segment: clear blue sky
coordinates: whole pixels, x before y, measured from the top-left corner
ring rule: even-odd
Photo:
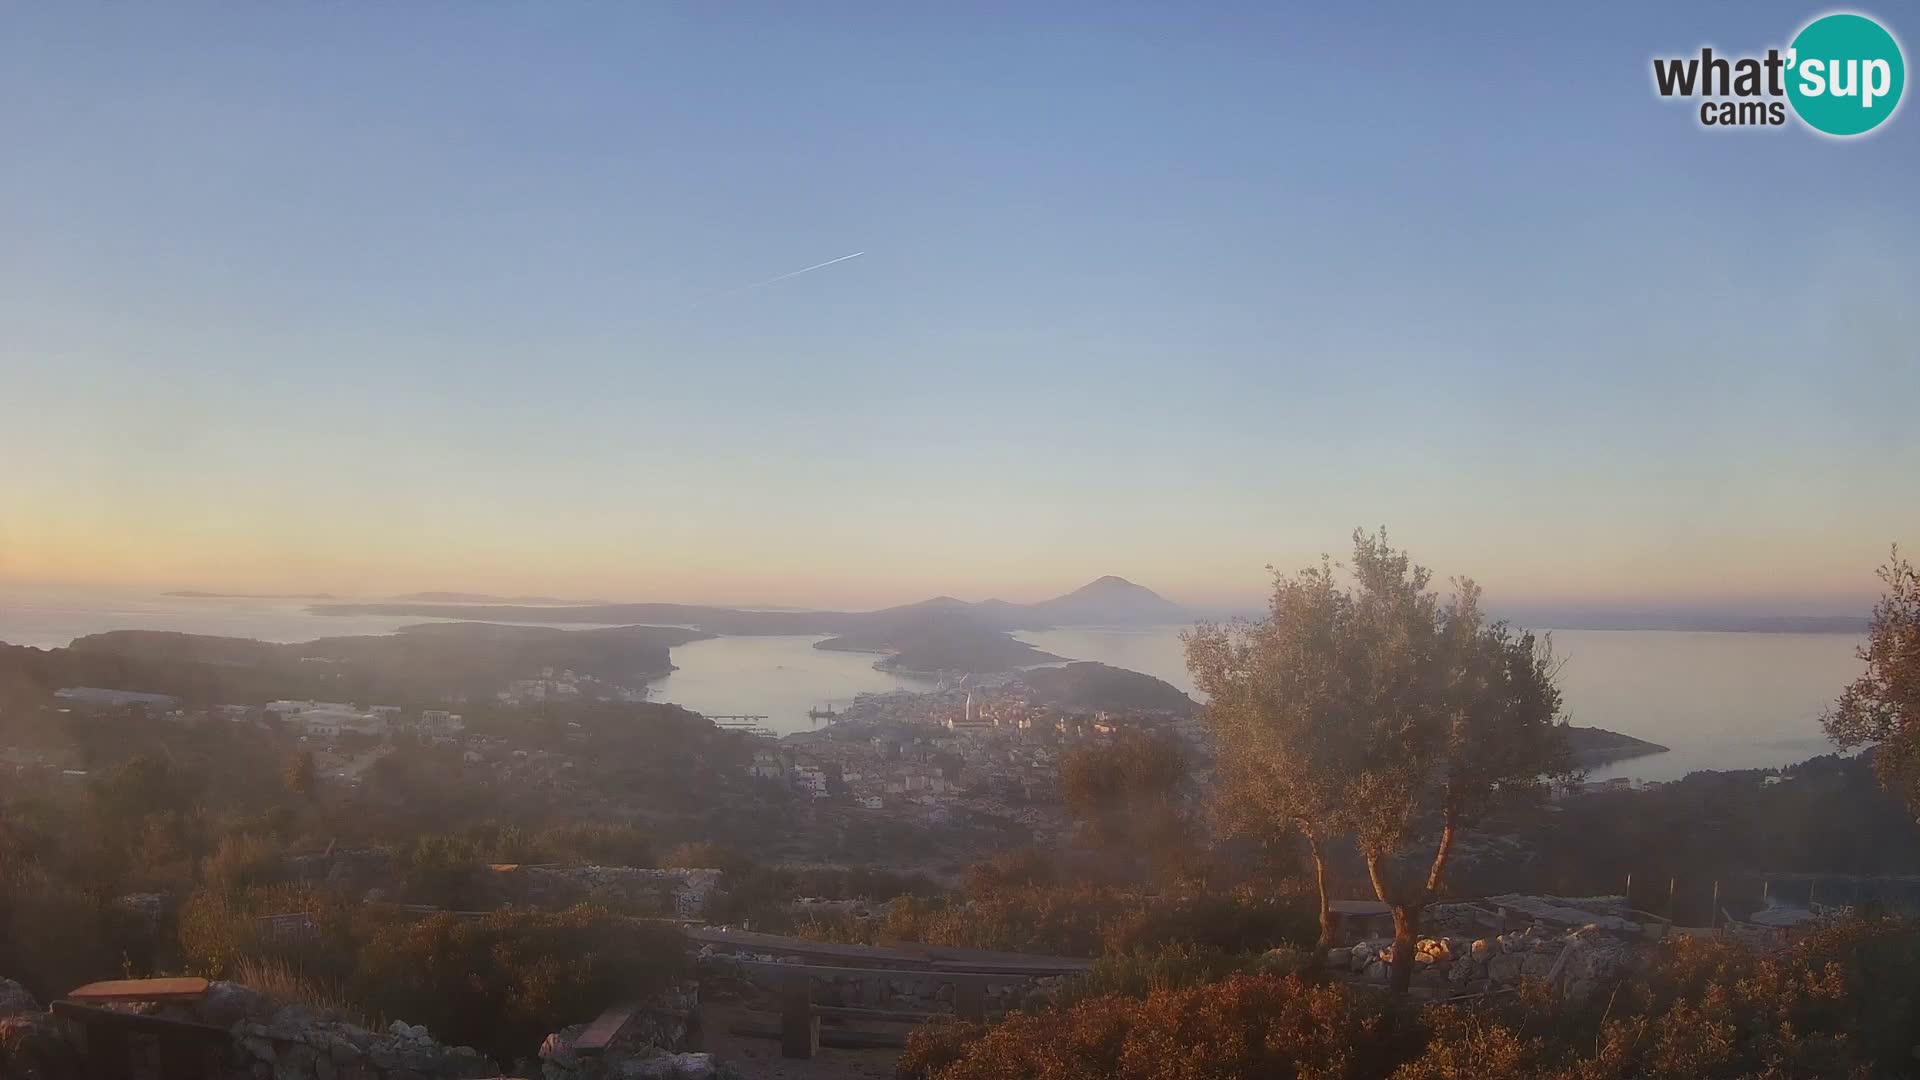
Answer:
[[[1796,5],[1405,5],[1371,8],[977,5],[937,15],[919,5],[422,3],[13,4],[0,17],[0,579],[349,591],[467,588],[659,599],[869,604],[930,595],[1039,597],[1111,571],[1198,603],[1258,596],[1269,561],[1291,568],[1381,522],[1443,574],[1472,573],[1504,602],[1847,611],[1869,595],[1888,543],[1919,544],[1920,119],[1911,103],[1874,137],[1841,144],[1798,129],[1714,132],[1650,90],[1649,57],[1780,45],[1818,9]],[[1911,55],[1920,21],[1903,6],[1883,12]],[[751,284],[857,250],[863,257],[757,289]]]

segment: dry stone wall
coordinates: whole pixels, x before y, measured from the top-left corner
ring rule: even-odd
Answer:
[[[1514,988],[1527,979],[1547,983],[1570,999],[1579,1000],[1616,981],[1635,963],[1638,936],[1591,925],[1570,932],[1537,926],[1487,937],[1441,936],[1420,939],[1417,943],[1414,985],[1456,993],[1477,993]],[[1389,980],[1393,946],[1392,939],[1370,939],[1345,948],[1336,948],[1329,953],[1329,966],[1367,981],[1384,984]]]

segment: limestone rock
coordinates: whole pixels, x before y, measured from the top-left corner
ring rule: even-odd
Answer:
[[[40,1006],[30,993],[20,984],[8,979],[0,978],[0,1018],[21,1013],[37,1013],[41,1011]]]
[[[67,1036],[65,1030],[46,1013],[32,1011],[0,1016],[0,1076],[12,1080],[60,1080],[85,1075],[78,1048]]]
[[[733,1070],[717,1062],[708,1053],[681,1053],[628,1058],[616,1063],[610,1071],[619,1080],[729,1080],[736,1075]]]
[[[209,984],[206,996],[196,1003],[195,1008],[203,1022],[230,1027],[242,1021],[269,1015],[275,1010],[272,1001],[263,994],[237,983],[226,981],[216,981]]]

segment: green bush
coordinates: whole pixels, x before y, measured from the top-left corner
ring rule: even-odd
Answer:
[[[1033,1001],[1033,1005],[1058,1009],[1069,1008],[1084,1001],[1105,996],[1144,997],[1154,992],[1187,988],[1219,981],[1230,975],[1256,971],[1260,958],[1254,954],[1229,954],[1216,949],[1200,949],[1172,944],[1156,951],[1145,951],[1102,957],[1088,973],[1064,980],[1051,994]]]
[[[1085,957],[1157,952],[1169,946],[1226,953],[1261,952],[1277,946],[1310,944],[1317,936],[1317,918],[1310,904],[1302,898],[1196,894],[1154,895],[1088,885],[1061,887],[1006,887],[961,903],[908,897],[896,899],[884,919],[861,922],[816,916],[793,926],[795,933],[829,940],[873,942],[906,941],[946,946]]]
[[[80,891],[33,863],[0,866],[0,975],[19,981],[42,1001],[58,997],[87,982],[122,975],[122,962],[113,915],[97,897]]]
[[[236,833],[223,837],[213,854],[205,861],[202,877],[208,887],[227,896],[238,896],[251,888],[276,882],[285,877],[280,845],[264,837],[246,833]]]
[[[1063,992],[1060,1009],[1014,1015],[993,1029],[930,1028],[912,1035],[898,1075],[915,1080],[973,1080],[1015,1076],[1043,1080],[1225,1080],[1230,1077],[1307,1076],[1364,1080],[1688,1080],[1695,1078],[1895,1077],[1912,1075],[1914,1044],[1920,1040],[1920,924],[1856,920],[1821,931],[1791,948],[1765,954],[1728,940],[1677,939],[1662,946],[1652,968],[1593,1000],[1570,1004],[1536,993],[1487,999],[1474,1006],[1432,1005],[1419,1012],[1374,991],[1341,984],[1312,985],[1297,976],[1235,975],[1207,982],[1230,958],[1175,953],[1111,961]],[[1103,988],[1114,993],[1075,999]]]
[[[588,1021],[614,1002],[647,997],[683,977],[688,969],[684,935],[673,927],[618,918],[601,909],[581,906],[563,912],[501,911],[473,920],[445,913],[382,931],[361,950],[356,998],[376,1014],[425,1025],[442,1042],[475,1046],[504,1063],[534,1054],[545,1035],[566,1025]]]
[[[1100,996],[1058,1013],[1018,1014],[983,1032],[964,1033],[952,1028],[932,1028],[912,1035],[896,1075],[909,1080],[1092,1080],[1240,1080],[1257,1077],[1381,1077],[1419,1044],[1413,1023],[1340,986],[1314,986],[1295,979],[1236,975],[1218,983],[1152,992],[1142,998]]]
[[[477,910],[490,905],[487,864],[478,845],[465,838],[441,835],[425,835],[416,838],[399,853],[398,862],[401,878],[401,894],[408,902],[452,910]]]
[[[655,865],[656,857],[652,836],[640,827],[629,824],[589,823],[573,823],[543,830],[534,840],[533,846],[558,861],[634,867],[649,867]]]
[[[400,917],[394,908],[358,904],[334,892],[310,885],[282,883],[254,886],[234,892],[207,886],[183,903],[177,917],[180,956],[187,970],[211,978],[231,978],[243,963],[278,964],[315,979],[342,982],[353,972],[358,946]],[[275,935],[266,924],[267,916],[305,915],[305,928]]]

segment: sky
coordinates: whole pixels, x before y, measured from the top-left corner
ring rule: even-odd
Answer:
[[[1819,8],[1794,5],[1271,5],[497,4],[340,2],[0,4],[0,581],[357,594],[449,589],[641,600],[877,606],[936,594],[1035,600],[1112,572],[1194,605],[1244,602],[1364,526],[1381,525],[1441,575],[1472,574],[1495,603],[1824,613],[1862,610],[1890,544],[1919,545],[1920,118],[1910,104],[1871,137],[1836,142],[1799,128],[1713,131],[1651,89],[1650,57],[1782,46]],[[1889,7],[1882,22],[1920,42],[1920,16]]]

